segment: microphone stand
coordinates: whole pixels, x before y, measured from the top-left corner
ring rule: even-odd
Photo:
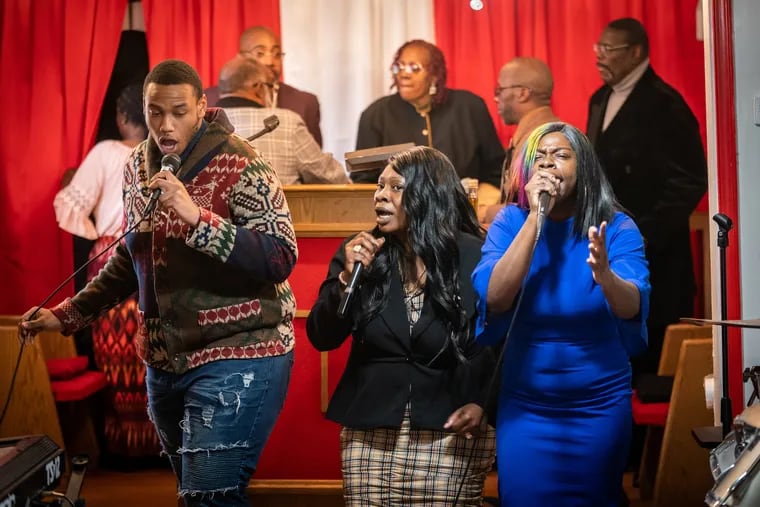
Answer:
[[[722,442],[731,430],[732,410],[728,387],[728,329],[727,325],[721,325],[721,379],[720,426],[712,426],[692,428],[691,432],[693,437],[702,448],[709,449],[714,449]],[[718,226],[717,243],[719,250],[721,309],[720,321],[725,321],[727,316],[726,250],[728,243],[728,233],[733,226],[732,221],[729,217],[721,213],[717,213],[712,218]]]
[[[718,213],[712,217],[718,226],[717,243],[719,250],[720,276],[721,310],[720,320],[727,320],[727,293],[726,270],[726,249],[729,243],[728,238],[728,233],[732,227],[732,221],[726,214]],[[732,416],[732,409],[728,389],[728,326],[721,326],[721,367],[722,371],[721,380],[722,395],[720,408],[721,412],[720,416],[722,427],[722,434],[724,438],[730,431]]]

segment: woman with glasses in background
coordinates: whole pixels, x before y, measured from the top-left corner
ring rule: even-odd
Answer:
[[[480,181],[479,205],[493,204],[499,199],[501,168],[505,153],[484,100],[469,91],[446,88],[447,71],[444,56],[438,47],[424,40],[411,40],[402,45],[396,53],[391,68],[393,79],[391,89],[395,88],[397,93],[377,99],[362,113],[359,124],[356,148],[362,149],[410,142],[439,149],[450,158],[460,178],[471,178]]]

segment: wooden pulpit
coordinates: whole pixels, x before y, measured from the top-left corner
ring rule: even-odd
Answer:
[[[325,279],[330,261],[344,239],[362,230],[374,228],[375,218],[373,196],[377,186],[372,184],[348,185],[296,185],[284,187],[296,234],[299,253],[295,269],[289,279],[296,298],[297,310],[294,326],[296,339],[295,358],[288,392],[283,409],[262,455],[249,491],[254,495],[290,486],[290,481],[296,481],[304,491],[316,491],[327,488],[339,495],[341,487],[339,425],[325,418],[327,403],[343,371],[350,347],[350,336],[339,349],[328,352],[318,352],[309,342],[306,333],[306,319],[317,297],[320,285]]]

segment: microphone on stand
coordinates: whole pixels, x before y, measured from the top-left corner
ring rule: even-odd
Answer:
[[[168,171],[175,175],[181,163],[180,157],[175,154],[165,154],[161,160],[161,171]],[[147,216],[153,211],[162,192],[161,188],[155,188],[153,192],[142,216]]]
[[[274,130],[278,127],[280,123],[279,119],[276,115],[272,115],[264,118],[264,128],[258,132],[247,138],[248,141],[252,141]]]

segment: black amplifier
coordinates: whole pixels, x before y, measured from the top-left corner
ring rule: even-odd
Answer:
[[[19,507],[29,505],[33,499],[37,497],[41,491],[50,490],[56,487],[64,471],[65,466],[63,452],[49,437],[41,435],[26,436],[0,439],[0,507]]]

